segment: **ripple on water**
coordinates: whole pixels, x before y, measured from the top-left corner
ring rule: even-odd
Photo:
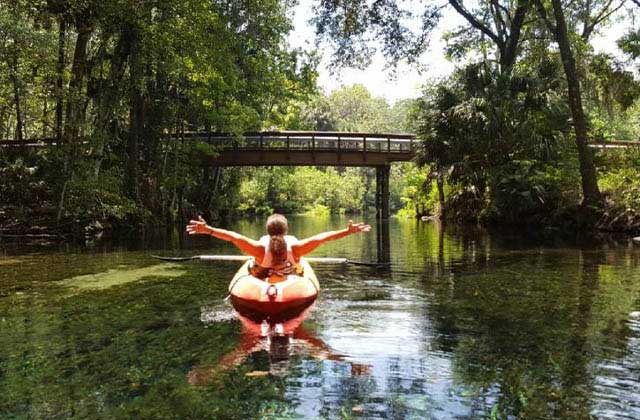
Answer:
[[[207,326],[218,323],[235,321],[237,318],[235,313],[230,304],[226,302],[216,303],[218,304],[209,305],[205,305],[201,306],[200,313],[200,319],[203,324]]]
[[[598,418],[609,419],[640,419],[640,311],[630,312],[629,328],[630,336],[627,342],[626,353],[621,359],[607,359],[598,364],[596,369],[597,373],[594,382],[594,407],[592,414]]]

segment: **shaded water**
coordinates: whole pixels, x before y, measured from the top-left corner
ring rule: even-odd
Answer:
[[[524,236],[491,235],[481,232],[441,231],[435,225],[393,219],[390,224],[391,268],[317,265],[315,269],[323,288],[319,299],[288,342],[280,343],[277,337],[263,338],[247,322],[242,322],[223,298],[238,263],[159,263],[150,254],[236,253],[232,246],[207,237],[148,241],[143,247],[109,246],[80,249],[68,247],[36,253],[5,247],[0,255],[0,418],[131,418],[513,418],[640,418],[640,248],[625,243],[585,246],[533,243]],[[373,262],[378,256],[375,231],[325,245],[313,254]],[[346,219],[299,218],[292,219],[291,232],[299,237],[345,225]],[[262,235],[262,221],[241,221],[230,227],[255,237]]]

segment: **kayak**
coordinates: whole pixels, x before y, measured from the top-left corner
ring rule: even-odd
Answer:
[[[281,281],[275,282],[259,279],[251,275],[249,270],[254,261],[251,260],[242,265],[231,281],[229,287],[229,292],[233,305],[237,310],[267,317],[286,317],[303,310],[313,303],[317,297],[320,289],[318,281],[312,268],[304,258],[300,262],[304,274],[300,275],[294,274],[285,276]]]

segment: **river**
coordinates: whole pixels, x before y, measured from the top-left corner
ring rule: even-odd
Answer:
[[[323,291],[286,344],[253,337],[250,326],[236,314],[226,299],[228,283],[240,264],[232,262],[160,262],[151,255],[235,254],[233,246],[208,237],[150,236],[133,241],[39,248],[0,244],[0,418],[417,418],[640,419],[640,248],[625,240],[591,243],[534,238],[524,232],[507,234],[455,228],[441,229],[437,224],[391,219],[387,246],[377,246],[375,232],[351,236],[318,248],[313,256],[345,257],[361,261],[391,260],[389,268],[319,264],[314,267]],[[346,218],[297,217],[290,219],[291,234],[300,237],[346,225]],[[254,237],[262,235],[264,220],[241,220],[228,227]]]

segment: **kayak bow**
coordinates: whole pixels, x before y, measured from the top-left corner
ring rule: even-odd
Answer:
[[[320,288],[317,278],[313,270],[306,259],[302,259],[300,263],[304,271],[303,275],[292,274],[287,276],[281,281],[274,283],[254,277],[250,274],[249,269],[252,262],[248,261],[243,264],[232,279],[228,289],[234,307],[259,313],[268,316],[282,316],[287,313],[295,312],[310,305],[317,298]]]

